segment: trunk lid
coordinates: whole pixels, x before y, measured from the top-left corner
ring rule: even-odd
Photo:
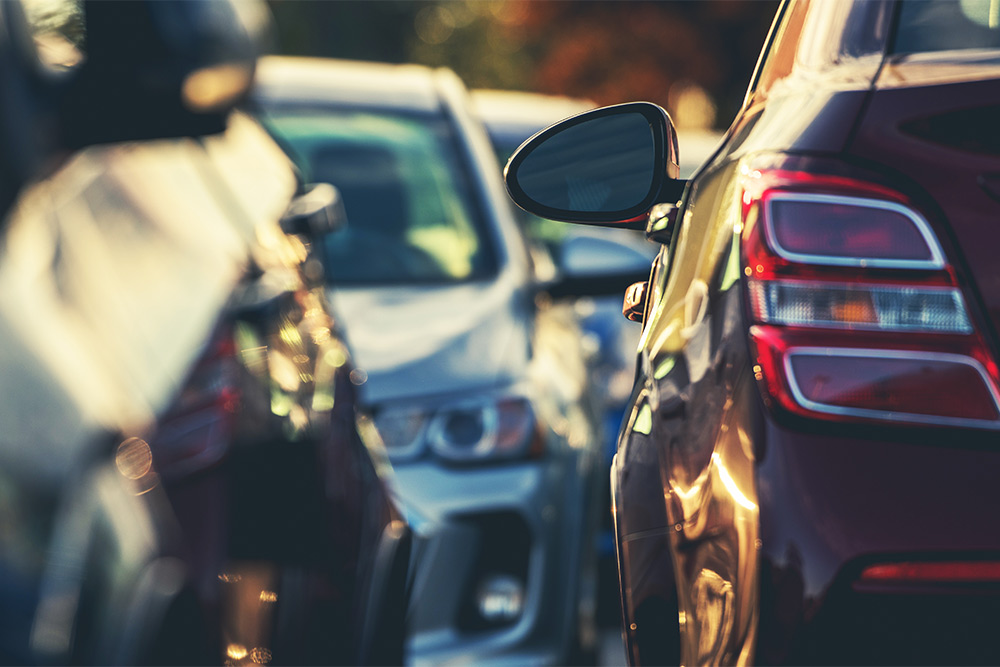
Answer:
[[[979,301],[995,339],[1000,327],[1000,152],[1000,78],[1000,70],[994,65],[910,61],[885,66],[847,153],[885,167],[911,181],[903,186],[933,227],[958,272],[968,297]]]

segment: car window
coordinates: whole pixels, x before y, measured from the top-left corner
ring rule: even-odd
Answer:
[[[345,228],[327,236],[324,241],[327,276],[337,284],[394,284],[416,282],[444,283],[484,278],[496,271],[496,260],[454,137],[446,120],[438,116],[412,115],[376,110],[338,109],[270,110],[265,121],[291,151],[307,182],[328,182],[340,189],[349,221]]]
[[[892,52],[897,53],[914,53],[964,49],[1000,49],[1000,4],[995,0],[903,0],[899,10],[895,40]]]
[[[762,102],[781,88],[786,80],[797,77],[800,85],[812,85],[805,82],[820,73],[831,74],[835,79],[840,69],[840,85],[854,85],[874,78],[882,61],[892,20],[892,4],[881,0],[789,0],[781,5],[755,73],[745,106]]]
[[[776,82],[788,76],[794,67],[797,47],[811,0],[803,0],[794,3],[781,19],[767,52],[761,64],[760,73],[753,92],[754,101],[759,102],[765,99]]]

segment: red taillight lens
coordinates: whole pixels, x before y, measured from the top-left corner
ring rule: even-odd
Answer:
[[[237,383],[238,365],[233,338],[229,327],[221,326],[215,332],[205,352],[193,368],[173,405],[159,420],[155,434],[149,440],[158,471],[168,477],[189,474],[218,462],[225,454],[232,438],[235,416],[238,411],[240,398]]]
[[[1000,394],[997,390],[997,368],[970,316],[958,280],[929,224],[901,195],[867,183],[786,172],[750,172],[743,199],[742,245],[746,293],[753,325],[750,332],[756,351],[756,373],[767,402],[801,415],[821,419],[879,421],[1000,428]]]
[[[1000,583],[1000,562],[988,561],[949,561],[945,562],[911,562],[879,564],[866,567],[862,572],[859,581],[865,583]]]
[[[961,355],[908,351],[813,348],[792,348],[785,355],[785,369],[793,395],[801,405],[821,412],[917,421],[971,420],[994,421],[1000,417],[996,399],[989,390],[988,379],[981,365],[969,358]]]
[[[809,263],[851,266],[921,268],[942,268],[943,259],[928,225],[922,217],[899,203],[874,198],[778,191],[769,193],[763,199],[766,210],[767,235],[776,253],[790,260]]]

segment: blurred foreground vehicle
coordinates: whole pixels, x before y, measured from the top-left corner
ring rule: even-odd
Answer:
[[[349,357],[328,313],[316,264],[308,262],[307,243],[341,221],[334,189],[321,185],[295,198],[298,185],[289,160],[253,119],[230,110],[246,95],[254,71],[256,41],[268,18],[261,5],[212,2],[83,3],[86,59],[72,70],[53,71],[40,63],[18,3],[0,2],[0,181],[4,210],[0,256],[0,662],[18,664],[335,663],[402,662],[408,535],[371,458],[382,449],[373,426],[356,421]]]
[[[399,492],[417,536],[418,553],[413,595],[411,657],[418,662],[504,660],[526,664],[579,662],[593,651],[599,430],[574,317],[566,306],[553,306],[539,296],[543,285],[535,278],[527,248],[504,192],[497,162],[481,124],[469,113],[466,89],[450,70],[317,60],[267,58],[258,69],[258,99],[268,123],[312,179],[334,183],[342,193],[349,220],[344,229],[326,237],[323,248],[333,304],[349,325],[351,345],[368,377],[363,398],[371,406],[397,473]]]
[[[648,242],[640,230],[577,226],[536,216],[522,209],[517,209],[521,226],[537,252],[547,252],[552,266],[559,265],[558,254],[572,244],[586,249],[590,273],[606,278],[584,290],[574,303],[582,328],[594,337],[596,348],[590,361],[601,402],[605,440],[602,449],[603,470],[609,468],[616,450],[617,437],[635,377],[635,357],[641,326],[622,318],[621,290],[606,279],[616,274],[647,273],[658,248],[656,244]],[[484,123],[501,164],[505,164],[513,152],[531,136],[557,121],[593,108],[595,104],[586,100],[516,91],[474,90],[472,94],[476,112]],[[681,178],[689,177],[710,156],[721,140],[721,134],[707,131],[693,132],[690,142],[682,144]],[[599,542],[602,570],[615,572],[615,545],[607,477],[603,475],[604,485]],[[615,593],[617,597],[617,574],[613,574]]]
[[[628,657],[633,664],[808,663],[997,664],[1000,652],[991,630],[1000,609],[1000,534],[994,528],[1000,501],[993,478],[999,465],[1000,379],[998,372],[1000,163],[995,122],[1000,111],[1000,20],[991,2],[794,0],[782,4],[743,106],[717,155],[687,182],[678,178],[675,131],[664,111],[645,102],[606,108],[559,123],[520,148],[507,167],[507,186],[515,201],[538,216],[631,228],[657,202],[645,233],[663,244],[649,282],[628,290],[626,311],[644,320],[637,381],[611,473]]]

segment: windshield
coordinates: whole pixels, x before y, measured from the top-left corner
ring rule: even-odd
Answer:
[[[443,117],[356,109],[271,109],[265,122],[292,153],[307,182],[328,182],[339,188],[349,217],[346,227],[323,238],[327,280],[336,284],[446,283],[485,278],[496,272],[496,261],[450,128]]]
[[[1000,49],[1000,2],[996,0],[904,0],[900,7],[893,53],[914,53],[964,49]]]

